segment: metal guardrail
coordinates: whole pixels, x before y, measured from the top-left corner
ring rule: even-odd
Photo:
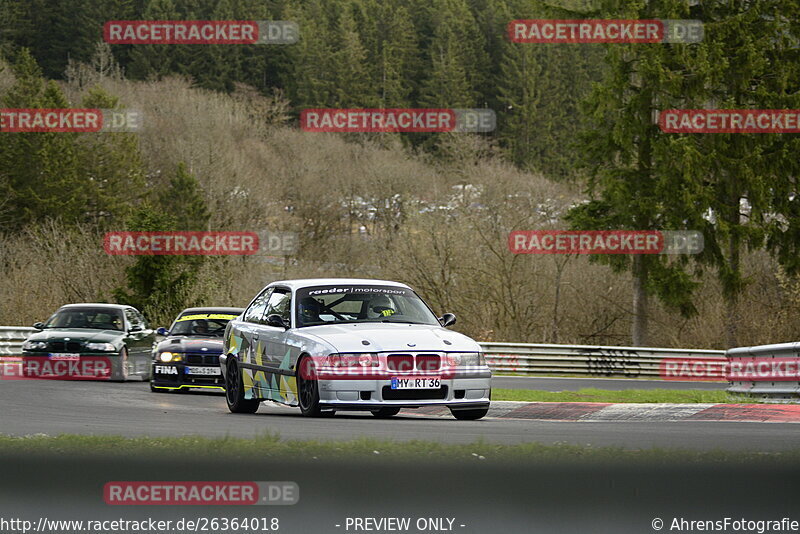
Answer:
[[[7,356],[17,355],[21,354],[22,344],[27,337],[36,330],[30,327],[0,326],[0,357]]]
[[[572,345],[482,342],[481,346],[486,354],[487,363],[494,372],[535,375],[540,374],[613,376],[658,378],[662,375],[662,362],[665,358],[690,361],[725,360],[725,351],[708,350],[597,346],[593,345]],[[0,326],[0,356],[20,355],[22,342],[36,329],[26,327]]]
[[[504,373],[584,375],[656,378],[662,377],[664,360],[694,362],[725,361],[725,350],[711,350],[604,346],[508,343],[482,342],[480,344],[486,355],[487,362],[493,371]]]
[[[745,394],[771,400],[796,400],[800,394],[800,383],[795,376],[795,381],[789,378],[781,379],[772,378],[755,380],[731,380],[727,392]],[[772,360],[781,363],[780,359],[800,360],[800,343],[787,343],[733,348],[725,352],[730,366],[737,364],[744,366],[745,362],[755,359],[762,360]]]

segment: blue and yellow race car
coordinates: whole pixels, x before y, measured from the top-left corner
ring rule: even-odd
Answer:
[[[244,309],[227,307],[199,307],[182,310],[169,329],[159,328],[156,333],[166,338],[155,345],[152,355],[151,391],[157,392],[176,391],[199,388],[224,390],[224,381],[220,373],[219,359],[223,345],[223,336],[228,322],[242,313]]]

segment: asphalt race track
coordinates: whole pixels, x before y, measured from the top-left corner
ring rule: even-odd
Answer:
[[[657,447],[668,448],[778,451],[795,448],[800,439],[800,423],[779,423],[708,422],[702,421],[670,422],[627,421],[575,422],[500,419],[488,418],[475,422],[463,422],[447,417],[408,415],[386,420],[375,419],[370,414],[340,413],[333,418],[311,419],[301,418],[298,410],[266,404],[254,415],[236,415],[228,413],[222,393],[150,393],[147,383],[137,382],[124,383],[41,381],[7,381],[0,383],[0,433],[8,435],[61,434],[144,436],[171,436],[200,435],[208,437],[251,437],[275,432],[285,439],[349,439],[361,437],[400,440],[431,440],[452,443],[469,443],[481,439],[491,442],[510,444],[527,442],[558,443],[599,446],[618,446],[630,449]]]

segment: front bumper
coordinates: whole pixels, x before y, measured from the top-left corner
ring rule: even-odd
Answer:
[[[392,389],[392,379],[345,379],[319,380],[320,403],[326,408],[356,410],[371,410],[388,407],[414,408],[428,406],[443,406],[456,409],[481,408],[488,407],[490,403],[491,387],[491,372],[487,370],[482,372],[474,372],[440,379],[440,389]]]
[[[220,390],[224,390],[224,379],[221,374],[209,375],[189,373],[190,368],[196,368],[220,371],[219,365],[205,364],[188,364],[184,362],[172,362],[166,363],[158,361],[153,361],[151,385],[155,389],[174,390],[197,388]]]

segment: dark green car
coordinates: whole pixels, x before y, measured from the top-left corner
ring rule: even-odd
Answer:
[[[155,339],[155,332],[150,329],[141,313],[133,307],[124,305],[83,303],[66,305],[57,310],[45,323],[37,323],[32,326],[40,331],[30,335],[23,345],[23,376],[34,378],[75,379],[79,380],[96,379],[123,381],[132,376],[141,376],[143,380],[149,380],[151,373],[150,357]]]

